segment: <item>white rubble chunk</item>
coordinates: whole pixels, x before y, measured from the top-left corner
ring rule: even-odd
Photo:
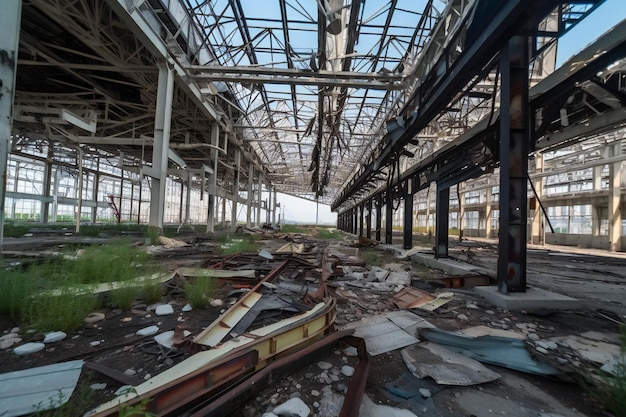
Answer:
[[[193,307],[192,309],[191,303],[190,305],[189,303],[185,305],[182,309],[183,312],[187,312],[192,311]]]
[[[355,370],[354,369],[353,367],[345,365],[341,369],[341,373],[346,376],[349,377],[353,375]]]
[[[141,336],[150,336],[155,334],[159,332],[159,327],[155,325],[151,325],[153,326],[146,327],[141,329],[136,332],[136,335]]]
[[[332,364],[328,363],[328,362],[321,361],[317,364],[320,369],[326,370],[332,368]]]
[[[164,304],[166,305],[160,305],[156,307],[155,314],[158,316],[170,315],[174,313],[173,307],[169,304]]]
[[[56,332],[51,332],[46,334],[44,339],[43,342],[44,344],[48,343],[52,343],[63,340],[67,337],[66,333],[62,331],[54,331]]]
[[[21,356],[30,354],[38,352],[44,349],[45,345],[42,343],[34,342],[30,342],[14,348],[14,353]]]
[[[293,398],[273,409],[273,413],[279,416],[292,416],[307,417],[310,413],[310,408],[304,403],[302,399],[298,398]]]

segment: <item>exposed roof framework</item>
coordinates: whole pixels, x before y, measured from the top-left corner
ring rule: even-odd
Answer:
[[[228,142],[243,150],[242,174],[249,172],[244,165],[252,165],[281,192],[334,203],[335,208],[359,198],[455,138],[495,110],[498,82],[493,61],[481,62],[455,90],[438,98],[441,104],[420,129],[396,147],[389,133],[398,123],[411,122],[418,99],[425,98],[464,54],[490,17],[489,2],[474,0],[391,0],[384,2],[369,0],[271,0],[148,0],[140,3],[117,0],[70,1],[66,0],[24,0],[17,80],[14,148],[52,141],[83,146],[83,152],[119,157],[125,166],[139,170],[142,164],[150,164],[154,119],[159,62],[173,59],[177,80],[173,94],[170,159],[202,176],[212,159],[211,130],[215,124],[221,125],[218,186],[225,191],[233,188],[236,162]],[[551,2],[552,16],[533,27],[535,67],[544,68],[542,60],[554,40],[599,5],[600,1],[571,3]],[[141,37],[126,16],[129,11],[138,13],[157,34],[163,47],[155,47]],[[394,158],[384,155],[393,146]]]
[[[397,107],[414,76],[411,72],[419,54],[432,36],[432,30],[446,8],[446,2],[429,0],[351,1],[335,0],[318,2],[294,0],[261,2],[250,0],[231,0],[205,1],[185,0],[194,18],[207,34],[207,40],[215,54],[215,61],[200,62],[191,69],[195,79],[211,82],[218,91],[228,89],[236,99],[235,104],[243,115],[236,123],[237,129],[271,168],[271,179],[283,191],[328,201],[337,193],[353,170],[384,133],[384,122]],[[461,13],[474,2],[470,1],[456,7],[455,13]]]

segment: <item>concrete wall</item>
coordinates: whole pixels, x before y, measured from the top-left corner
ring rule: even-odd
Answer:
[[[608,250],[609,248],[608,236],[596,236],[579,234],[549,233],[545,234],[546,243],[549,244],[586,247],[598,249]],[[622,240],[622,250],[624,250],[623,239]]]

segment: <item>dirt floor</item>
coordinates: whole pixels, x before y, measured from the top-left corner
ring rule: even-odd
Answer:
[[[186,303],[182,289],[182,278],[176,278],[167,284],[162,302],[172,305],[175,314],[157,317],[151,307],[138,300],[131,311],[101,310],[104,320],[84,325],[62,341],[49,345],[42,351],[24,356],[16,356],[11,349],[0,350],[0,370],[8,372],[82,358],[88,363],[72,399],[75,404],[67,413],[43,412],[38,415],[77,415],[110,398],[123,385],[136,385],[189,357],[190,352],[165,350],[150,336],[137,336],[136,331],[155,324],[162,332],[182,326],[193,333],[199,332],[215,320],[234,299],[226,290],[216,296],[224,305],[201,310],[181,311]],[[584,309],[576,311],[534,311],[512,312],[489,306],[469,289],[452,289],[454,297],[443,306],[431,311],[412,309],[414,313],[440,329],[457,330],[480,325],[501,330],[532,329],[542,340],[592,331],[617,337],[626,313],[625,258],[530,249],[529,254],[529,283],[582,299],[586,304]],[[599,365],[579,361],[574,354],[542,354],[527,340],[532,356],[559,367],[563,373],[558,377],[539,376],[491,365],[486,366],[502,375],[498,380],[474,386],[432,386],[432,396],[403,398],[389,391],[389,384],[404,384],[412,378],[399,349],[372,356],[365,391],[374,404],[406,409],[418,416],[489,416],[494,415],[558,417],[609,416],[581,384],[585,373],[596,372]],[[232,415],[238,417],[261,416],[292,398],[300,398],[311,410],[310,415],[325,416],[335,415],[350,378],[343,369],[357,366],[358,359],[345,353],[342,346],[337,346],[331,353],[310,363],[302,363],[291,375],[273,380],[245,402],[240,404]],[[394,293],[360,286],[333,286],[334,275],[329,282],[332,291],[348,288],[357,297],[337,295],[337,326],[398,310],[391,298]],[[198,267],[215,261],[210,240],[206,241],[203,236],[184,236],[194,244],[180,248],[159,248],[155,253],[169,271],[189,266]],[[492,241],[471,240],[452,245],[451,256],[459,260],[492,271],[498,255]],[[443,272],[427,268],[409,259],[397,259],[389,248],[377,248],[380,263],[399,263],[410,273],[412,285],[436,294],[441,289],[427,281],[446,276]],[[309,248],[315,251],[328,245],[351,249],[354,237],[346,236],[339,240],[320,240],[307,235],[296,238],[307,242]],[[286,242],[285,235],[261,241],[270,253]],[[6,317],[0,316],[0,336],[17,326]],[[41,334],[22,332],[23,342],[43,340]],[[30,248],[21,241],[21,250],[42,251],[41,244]],[[362,408],[361,415],[374,415],[393,411],[369,411]],[[55,247],[60,243],[51,238],[48,247]],[[93,384],[106,384],[105,388],[92,389]]]

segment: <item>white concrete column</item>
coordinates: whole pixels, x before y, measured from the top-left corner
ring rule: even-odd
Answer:
[[[15,91],[15,84],[22,5],[22,0],[3,2],[0,14],[0,253],[3,249],[3,234],[4,224],[8,158],[12,128],[12,113]]]
[[[231,215],[231,231],[235,232],[237,225],[237,217],[239,194],[240,181],[241,159],[241,151],[238,149],[236,149],[235,154],[235,169],[232,194],[233,196]]]
[[[220,129],[218,124],[214,124],[211,129],[211,143],[213,146],[210,153],[212,161],[213,174],[210,175],[209,184],[208,209],[207,224],[207,233],[214,233],[217,210],[216,211],[217,201],[217,187],[218,161],[219,155],[217,149],[219,142]]]
[[[545,245],[545,230],[543,224],[544,223],[543,214],[540,204],[540,202],[543,197],[543,183],[544,177],[539,177],[532,180],[535,191],[537,195],[535,196],[537,200],[532,214],[531,233],[530,240],[532,244]],[[543,172],[544,159],[542,154],[537,154],[535,157],[535,172],[538,173]]]
[[[253,185],[254,171],[254,167],[252,163],[250,163],[249,166],[247,194],[247,211],[246,226],[249,228],[252,224],[252,215],[253,193]]]
[[[77,148],[77,154],[78,176],[77,196],[76,215],[76,226],[75,230],[77,234],[80,232],[82,206],[83,182],[83,162],[82,164],[83,154],[82,149],[79,145]]]
[[[258,191],[257,200],[256,221],[256,226],[260,228],[262,227],[261,215],[262,197],[263,177],[261,174],[258,179],[258,187],[257,185]]]
[[[464,227],[465,205],[465,192],[460,189],[460,183],[457,186],[458,193],[457,198],[458,196],[458,202],[459,206],[458,215],[459,239],[461,239],[464,235]]]
[[[274,188],[273,193],[274,191],[274,201],[271,202],[273,203],[272,210],[272,226],[276,227],[276,207],[277,209],[276,202],[277,204],[278,200],[276,200],[277,195],[276,194],[276,186],[272,187]]]
[[[165,189],[167,176],[168,154],[170,134],[174,80],[174,73],[165,62],[158,65],[159,70],[157,92],[154,139],[152,158],[152,168],[143,170],[152,177],[150,207],[149,226],[158,228],[159,230],[163,229],[165,198]]]
[[[486,190],[485,214],[485,235],[487,238],[491,238],[491,228],[492,206],[493,197],[492,192],[492,187],[489,181],[488,186]]]
[[[622,227],[622,218],[620,206],[622,177],[624,176],[626,162],[621,161],[610,164],[609,177],[608,215],[609,225],[609,251],[621,251]],[[611,156],[617,156],[621,154],[621,142],[619,142],[611,148]]]

